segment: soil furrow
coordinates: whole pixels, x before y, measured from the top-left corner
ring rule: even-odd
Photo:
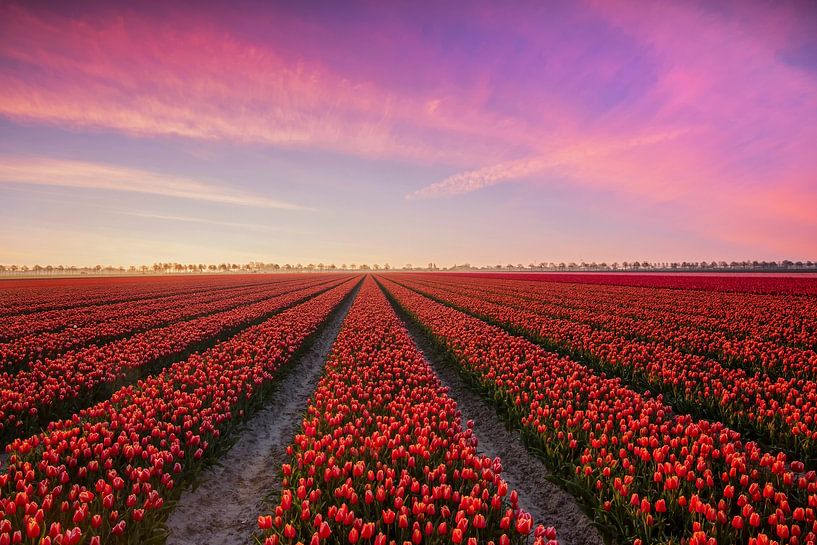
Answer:
[[[325,361],[345,317],[360,288],[359,283],[335,312],[301,357],[285,369],[265,406],[249,419],[235,444],[219,459],[219,463],[207,469],[200,478],[198,486],[183,493],[167,521],[168,545],[199,545],[209,543],[223,545],[246,545],[257,528],[257,516],[271,509],[265,498],[277,500],[281,482],[280,469],[284,461],[287,446],[291,443],[300,426],[309,399],[314,392],[323,370]]]

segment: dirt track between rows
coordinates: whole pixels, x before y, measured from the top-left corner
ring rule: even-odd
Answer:
[[[318,334],[304,354],[285,371],[265,406],[247,421],[237,442],[215,465],[205,471],[196,490],[185,490],[167,522],[168,545],[246,545],[257,528],[257,515],[269,513],[269,508],[263,498],[280,494],[280,469],[285,457],[285,449],[292,441],[301,424],[304,411],[322,373],[326,358],[346,315],[360,288],[359,283]]]

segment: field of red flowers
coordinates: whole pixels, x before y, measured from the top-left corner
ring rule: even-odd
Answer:
[[[408,544],[435,543],[494,544],[817,544],[817,282],[814,278],[764,277],[605,276],[599,281],[565,275],[387,273],[368,275],[334,274],[189,276],[106,279],[8,281],[0,287],[0,544],[256,543],[265,545],[341,543]],[[459,410],[463,395],[474,414],[500,419],[513,434],[505,436],[537,463],[505,455]],[[206,530],[179,523],[171,515],[183,505],[209,519]],[[528,479],[546,483],[559,504],[523,492]],[[239,517],[222,505],[225,490],[246,491]],[[286,410],[265,409],[287,395],[304,397]],[[594,532],[576,532],[575,517],[581,517]],[[212,529],[224,526],[233,532],[218,537]]]

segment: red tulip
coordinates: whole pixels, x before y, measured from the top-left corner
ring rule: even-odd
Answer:
[[[327,539],[331,534],[331,529],[329,525],[325,522],[321,523],[320,528],[318,534],[321,539]]]
[[[29,539],[33,539],[39,537],[41,532],[40,526],[34,518],[28,518],[26,524],[26,534]]]
[[[382,517],[385,524],[389,525],[393,523],[395,519],[395,513],[390,509],[386,509],[382,511]]]
[[[532,520],[528,517],[519,517],[516,521],[516,531],[521,534],[526,535],[530,533],[532,528]]]

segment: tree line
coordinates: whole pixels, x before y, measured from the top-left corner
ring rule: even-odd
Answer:
[[[367,271],[487,271],[612,272],[624,271],[635,272],[652,271],[656,272],[733,271],[817,271],[817,262],[813,261],[702,261],[656,262],[634,260],[618,262],[544,262],[524,264],[499,264],[488,266],[473,266],[469,264],[458,264],[447,267],[439,267],[433,262],[419,267],[408,264],[394,268],[388,263],[381,264],[335,263],[284,264],[253,261],[244,264],[226,262],[215,264],[169,262],[156,262],[151,265],[111,266],[96,265],[91,267],[83,267],[59,265],[0,265],[0,275],[71,275],[94,274],[179,274],[202,273],[255,273],[302,272]]]
[[[283,272],[320,272],[343,271],[391,270],[392,268],[388,263],[382,264],[358,264],[354,263],[337,265],[333,263],[283,264],[252,261],[244,264],[226,262],[215,264],[167,262],[156,262],[151,265],[111,266],[98,265],[87,267],[56,265],[0,265],[0,274],[90,274],[149,274],[196,273]],[[429,264],[429,269],[436,270],[435,264]]]
[[[634,260],[635,261],[610,262],[546,262],[523,264],[498,264],[490,266],[475,267],[468,264],[454,265],[445,270],[521,271],[580,272],[604,272],[627,271],[633,272],[650,271],[666,272],[679,271],[806,271],[817,270],[817,261],[793,261],[789,260],[775,261],[692,261],[670,262],[654,262]]]

